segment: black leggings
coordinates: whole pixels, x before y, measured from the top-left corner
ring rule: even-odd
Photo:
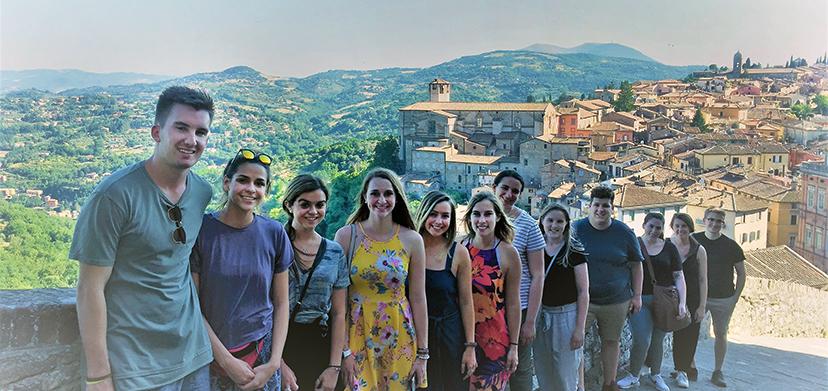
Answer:
[[[674,366],[676,370],[681,371],[688,372],[692,371],[691,367],[695,354],[699,337],[700,329],[700,322],[693,322],[686,328],[673,332],[673,356]]]
[[[316,380],[329,365],[331,342],[330,334],[322,338],[320,324],[316,322],[309,324],[290,322],[289,331],[283,354],[284,359],[296,376],[300,390],[314,390]],[[340,380],[335,389],[340,389]]]

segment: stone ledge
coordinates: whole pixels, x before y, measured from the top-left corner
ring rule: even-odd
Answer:
[[[74,288],[66,289],[48,289],[0,291],[0,350],[25,347],[57,344],[62,345],[70,345],[79,341],[79,334],[76,309],[76,292]]]

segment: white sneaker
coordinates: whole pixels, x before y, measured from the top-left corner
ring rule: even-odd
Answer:
[[[677,372],[676,381],[677,385],[681,388],[689,388],[689,381],[687,375],[684,371],[679,371]]]
[[[628,389],[639,385],[639,376],[635,376],[628,372],[625,377],[617,381],[618,387],[622,389]]]
[[[669,387],[666,384],[664,380],[660,374],[650,374],[648,377],[658,391],[670,391]]]

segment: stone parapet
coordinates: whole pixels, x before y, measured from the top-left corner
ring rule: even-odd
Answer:
[[[78,390],[80,385],[80,341],[75,303],[76,299],[75,289],[39,289],[35,290],[0,291],[0,390]]]

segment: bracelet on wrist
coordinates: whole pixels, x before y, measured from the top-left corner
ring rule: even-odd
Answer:
[[[510,342],[510,344],[509,342],[510,346],[518,346],[520,345],[516,342]]]
[[[97,377],[87,377],[84,382],[88,385],[93,385],[98,384],[103,382],[111,377],[111,372],[103,376]]]
[[[342,353],[342,355],[343,359],[348,357],[352,355],[352,351],[349,349],[344,349]]]
[[[338,371],[337,372],[341,370],[341,365],[328,365],[327,368],[332,368],[336,370],[334,371]]]
[[[473,342],[466,342],[464,343],[464,347],[468,348],[471,347],[476,347],[478,346],[477,342],[471,341]]]
[[[427,361],[430,357],[428,353],[422,354],[418,353],[416,357],[416,359],[423,360],[423,361]]]

